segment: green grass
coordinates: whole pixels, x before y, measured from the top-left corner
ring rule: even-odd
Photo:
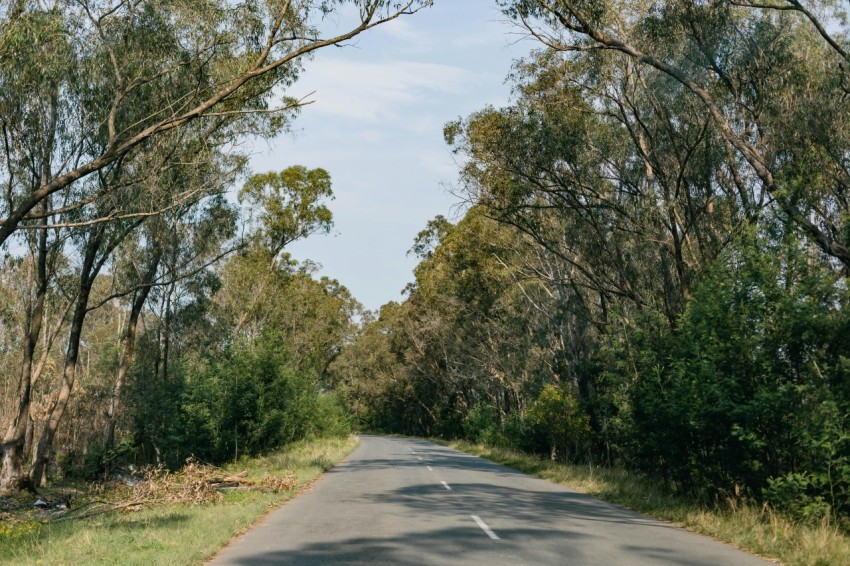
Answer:
[[[42,564],[47,565],[164,565],[199,564],[208,559],[236,535],[248,528],[269,511],[292,497],[307,484],[332,467],[352,451],[359,443],[355,437],[341,439],[320,439],[296,443],[277,453],[261,458],[245,460],[229,467],[228,471],[249,470],[249,478],[258,479],[267,474],[294,473],[297,479],[297,486],[292,490],[281,493],[266,493],[251,491],[226,494],[220,503],[204,505],[172,505],[151,508],[128,514],[112,513],[93,517],[89,519],[55,523],[42,526],[33,532],[0,538],[0,563],[22,565]]]
[[[586,466],[571,466],[501,448],[489,447],[462,442],[453,442],[450,446],[598,497],[609,502],[616,503],[733,545],[743,550],[790,565],[811,566],[841,565],[850,563],[850,537],[840,529],[827,523],[812,525],[795,522],[764,506],[756,506],[740,500],[730,499],[720,505],[708,507],[673,495],[660,484],[621,469],[590,468]]]

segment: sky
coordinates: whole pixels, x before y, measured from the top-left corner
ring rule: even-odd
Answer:
[[[522,41],[491,0],[436,0],[433,7],[366,32],[344,47],[322,49],[306,65],[301,79],[286,94],[299,97],[312,93],[313,103],[304,108],[294,124],[293,132],[272,140],[255,142],[251,168],[256,172],[278,171],[295,164],[326,169],[331,174],[335,199],[329,203],[336,223],[330,236],[317,235],[292,245],[288,251],[299,261],[310,259],[322,266],[318,274],[337,279],[368,309],[375,310],[388,301],[403,301],[402,290],[412,279],[416,258],[407,254],[416,235],[429,220],[440,214],[456,221],[463,212],[461,200],[450,193],[457,184],[457,163],[441,137],[444,123],[491,105],[498,107],[509,103],[510,87],[505,81],[514,60],[527,54],[534,46],[527,41]],[[348,23],[344,16],[325,23],[329,29],[342,29]]]

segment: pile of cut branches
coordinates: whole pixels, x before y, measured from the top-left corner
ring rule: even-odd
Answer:
[[[112,491],[109,496],[99,499],[93,499],[58,518],[62,520],[85,518],[111,511],[132,512],[151,505],[175,504],[196,505],[221,501],[223,491],[236,490],[255,490],[267,492],[279,492],[294,488],[296,484],[295,476],[291,474],[283,476],[266,476],[258,481],[248,480],[248,470],[233,474],[228,474],[219,468],[201,463],[191,457],[181,470],[173,472],[163,467],[151,467],[141,470],[141,479],[131,487]]]

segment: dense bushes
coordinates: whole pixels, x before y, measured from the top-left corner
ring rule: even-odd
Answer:
[[[186,381],[182,408],[186,415],[188,429],[199,432],[199,438],[206,438],[209,442],[199,443],[188,440],[186,445],[195,447],[205,459],[220,461],[243,454],[255,455],[310,435],[323,433],[346,434],[349,428],[345,415],[334,401],[334,396],[320,394],[315,376],[299,372],[294,369],[279,339],[275,337],[263,337],[258,343],[248,346],[233,347],[220,358],[206,362]]]
[[[828,266],[812,260],[812,249],[778,225],[769,230],[751,231],[731,242],[694,285],[692,296],[672,327],[660,313],[636,313],[629,322],[616,312],[594,349],[585,351],[580,364],[537,366],[534,350],[516,349],[505,323],[526,332],[542,323],[531,312],[511,311],[521,322],[498,317],[493,306],[510,297],[507,285],[493,304],[478,311],[478,325],[492,325],[480,347],[481,328],[467,326],[472,315],[459,322],[432,311],[457,300],[454,288],[416,290],[447,295],[427,305],[420,295],[383,313],[350,348],[356,353],[369,343],[373,351],[382,350],[380,369],[366,363],[347,391],[356,403],[364,404],[362,425],[398,432],[464,438],[483,444],[508,446],[562,460],[624,465],[668,482],[673,489],[710,501],[729,496],[755,498],[807,520],[850,517],[850,318],[847,288]],[[524,367],[529,378],[507,374],[504,367]],[[492,348],[490,358],[475,353],[478,347]],[[492,343],[495,335],[504,340],[501,353]],[[453,281],[450,268],[443,276]]]
[[[175,304],[167,293],[154,292],[168,314],[162,317],[149,316],[137,342],[137,353],[121,397],[121,409],[114,442],[105,444],[102,429],[92,412],[102,405],[103,389],[84,390],[78,399],[82,401],[99,395],[100,401],[73,404],[72,409],[89,424],[72,430],[76,437],[62,442],[57,473],[97,478],[128,465],[162,464],[176,469],[190,456],[213,463],[264,453],[305,437],[347,435],[351,429],[350,407],[334,387],[326,370],[354,328],[353,315],[360,307],[336,281],[314,278],[308,266],[302,266],[284,257],[274,261],[261,250],[255,250],[232,258],[213,276],[203,280]],[[256,288],[264,292],[258,298]]]
[[[631,397],[631,449],[623,456],[644,470],[663,474],[682,487],[695,492],[748,493],[805,516],[834,512],[846,516],[850,511],[850,468],[846,467],[850,453],[848,352],[850,348],[850,318],[846,310],[847,290],[837,285],[830,271],[810,264],[806,249],[794,240],[772,245],[766,238],[747,238],[728,250],[704,278],[680,320],[679,327],[669,336],[647,336],[635,346],[641,350]]]
[[[124,457],[144,462],[157,461],[176,467],[191,455],[213,463],[264,453],[309,436],[340,436],[350,433],[349,411],[338,394],[321,390],[316,376],[296,369],[279,336],[264,336],[255,343],[230,346],[221,355],[199,362],[187,363],[175,370],[171,386],[157,394],[139,380],[130,395],[134,399],[131,431],[137,451],[125,451]]]

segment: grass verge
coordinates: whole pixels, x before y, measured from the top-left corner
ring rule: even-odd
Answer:
[[[295,474],[297,482],[293,490],[277,493],[251,491],[226,494],[220,503],[201,505],[165,505],[125,514],[115,512],[82,520],[46,524],[33,529],[16,529],[12,535],[0,536],[0,564],[32,565],[36,564],[51,565],[183,565],[203,563],[239,533],[251,526],[267,512],[294,496],[301,489],[348,455],[359,443],[356,437],[340,439],[319,439],[299,442],[269,456],[242,461],[226,469],[233,472],[248,469],[250,478],[287,473]]]
[[[829,566],[850,563],[850,537],[837,527],[828,524],[808,525],[792,521],[769,508],[731,499],[712,508],[674,496],[658,484],[624,470],[565,465],[503,448],[483,446],[460,441],[451,443],[451,447],[569,487],[627,507],[730,544],[747,551],[788,565],[811,566]]]

